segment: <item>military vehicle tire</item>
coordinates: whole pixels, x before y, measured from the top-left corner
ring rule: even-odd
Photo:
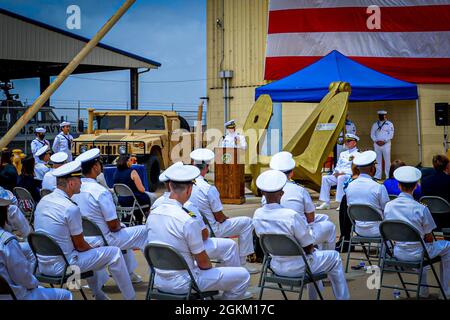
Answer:
[[[159,183],[160,167],[160,163],[159,158],[155,155],[150,155],[149,159],[144,163],[146,170],[148,179],[149,187],[149,191],[151,192],[155,192],[157,188]]]

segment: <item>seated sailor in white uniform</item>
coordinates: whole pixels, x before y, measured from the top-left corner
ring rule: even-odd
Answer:
[[[250,282],[250,275],[246,269],[241,267],[213,267],[206,252],[201,234],[202,230],[197,218],[187,209],[183,206],[190,197],[194,180],[200,173],[199,169],[191,165],[175,166],[165,173],[170,182],[170,195],[157,207],[150,214],[146,222],[149,243],[161,243],[171,246],[184,257],[201,291],[222,290],[224,299],[243,299],[252,294],[245,294]],[[188,292],[190,279],[186,271],[156,271],[155,286],[165,292],[182,294]]]
[[[57,179],[57,188],[50,194],[41,199],[36,208],[35,215],[35,230],[46,234],[60,246],[70,265],[77,265],[81,272],[94,271],[94,276],[87,279],[88,284],[97,300],[109,299],[101,288],[104,282],[99,279],[99,271],[103,272],[107,267],[125,299],[130,300],[135,298],[135,293],[124,258],[119,248],[114,246],[105,246],[94,248],[84,239],[80,209],[71,199],[73,195],[79,193],[81,186],[81,163],[77,161],[72,161],[54,170],[53,174]],[[50,275],[59,275],[63,272],[65,264],[59,257],[38,257],[39,269],[42,273]]]
[[[360,173],[359,177],[351,182],[346,189],[347,202],[348,206],[359,204],[369,205],[376,209],[382,218],[384,217],[383,212],[386,205],[390,200],[385,186],[374,181],[373,177],[375,173],[376,157],[376,153],[373,151],[365,151],[355,158],[353,162],[355,166],[359,169]],[[368,222],[356,221],[355,232],[362,236],[371,237],[380,236],[379,229],[380,222]]]
[[[56,178],[52,173],[53,170],[58,168],[64,164],[65,164],[68,158],[67,153],[63,152],[59,152],[54,154],[50,157],[50,161],[52,164],[52,168],[46,173],[45,174],[42,181],[42,189],[53,191],[56,187]]]
[[[384,212],[385,220],[401,220],[413,226],[420,234],[425,243],[426,249],[431,259],[438,256],[441,257],[440,268],[440,281],[447,297],[450,298],[449,284],[450,278],[450,241],[441,240],[435,241],[432,233],[436,226],[435,222],[428,208],[422,204],[414,200],[413,195],[414,190],[422,176],[421,171],[416,168],[408,166],[404,166],[394,170],[394,178],[398,181],[401,192],[397,198],[387,203]],[[396,242],[394,249],[394,256],[401,260],[411,261],[420,260],[423,253],[421,244],[416,242]],[[424,268],[421,284],[427,284],[427,272],[430,267]],[[421,297],[428,297],[428,287],[421,287],[420,294]]]
[[[102,172],[103,168],[100,156],[100,149],[96,148],[85,151],[75,159],[81,162],[83,176],[80,193],[72,195],[72,199],[79,207],[82,215],[92,221],[99,227],[106,239],[109,246],[115,246],[128,252],[124,256],[132,283],[138,283],[142,282],[141,277],[133,272],[138,266],[133,250],[134,248],[143,251],[147,242],[147,234],[145,226],[141,226],[125,227],[119,220],[116,211],[116,207],[110,191],[100,184],[96,179],[98,175]],[[103,245],[103,240],[100,238],[93,238],[89,237],[88,242],[93,246]]]
[[[283,189],[287,181],[286,175],[277,170],[269,170],[264,172],[257,178],[256,183],[257,187],[261,190],[266,199],[266,203],[263,207],[256,210],[254,214],[253,221],[257,235],[266,234],[284,234],[294,237],[303,248],[307,256],[307,260],[313,273],[326,272],[331,283],[336,299],[349,299],[350,297],[339,253],[334,250],[320,250],[313,248],[314,241],[303,218],[298,213],[291,209],[282,207],[280,203],[283,193]],[[277,274],[281,276],[293,277],[300,276],[304,271],[305,266],[302,257],[285,257],[273,256],[271,262],[271,268]],[[309,285],[309,295],[310,299],[316,299],[316,293],[313,285]]]
[[[345,141],[344,131],[341,131],[338,138],[338,142],[336,146],[336,155],[337,159],[339,159],[340,153],[345,150],[344,149],[344,145]],[[353,121],[349,118],[349,114],[347,113],[346,117],[345,126],[345,133],[356,135],[356,127]]]
[[[22,300],[71,300],[72,298],[70,291],[64,289],[46,288],[39,287],[39,281],[33,276],[33,269],[29,261],[25,256],[17,239],[14,235],[6,230],[8,224],[13,223],[9,220],[8,211],[8,206],[12,205],[12,200],[2,198],[0,200],[0,276],[9,284],[17,299]],[[0,295],[0,300],[12,299],[6,295]]]
[[[357,147],[357,143],[359,140],[358,136],[351,134],[346,134],[345,139],[345,145],[346,151],[341,152],[339,159],[334,170],[333,174],[323,176],[321,186],[319,200],[323,202],[321,205],[316,208],[317,210],[330,209],[330,191],[332,186],[337,186],[336,191],[336,201],[340,204],[344,195],[344,183],[351,177],[352,173],[351,167],[353,159],[359,154]]]
[[[50,159],[51,151],[49,147],[50,146],[45,145],[45,146],[39,149],[35,154],[35,155],[38,159],[38,160],[35,165],[35,179],[41,181],[41,185],[45,174],[50,171],[50,167],[49,167],[48,163]]]
[[[300,214],[305,223],[308,227],[310,233],[314,240],[314,244],[318,245],[320,249],[330,250],[335,248],[336,236],[336,228],[333,222],[330,221],[328,216],[324,214],[315,214],[315,208],[310,195],[307,190],[293,180],[292,179],[295,166],[295,162],[291,153],[289,152],[283,151],[276,154],[271,158],[270,165],[271,169],[283,172],[287,178],[287,182],[283,188],[283,195],[281,199],[281,205],[286,208],[289,208]],[[264,195],[262,198],[262,204],[264,205],[266,201]]]
[[[245,150],[247,147],[245,136],[241,135],[240,134],[236,132],[236,125],[235,120],[231,120],[225,123],[225,125],[226,133],[221,142],[221,147],[236,148],[240,148]]]
[[[46,145],[50,147],[50,145],[49,141],[45,139],[45,137],[46,129],[41,127],[35,129],[36,138],[31,142],[31,151],[35,159],[35,163],[36,161],[37,163],[38,159],[36,156],[36,152],[41,148]]]
[[[0,210],[7,211],[7,220],[3,228],[7,232],[13,233],[23,239],[26,240],[28,236],[32,231],[32,229],[27,219],[18,206],[18,202],[17,199],[11,191],[7,190],[0,186],[0,201],[4,201],[4,205],[0,209]],[[23,252],[23,253],[30,263],[31,269],[30,273],[34,271],[35,257],[27,241],[20,241],[19,244]]]
[[[238,247],[237,243],[233,239],[224,238],[210,237],[209,230],[204,221],[202,215],[196,206],[189,200],[184,203],[183,207],[187,209],[193,213],[197,219],[201,227],[201,234],[204,244],[204,248],[210,259],[215,260],[220,262],[220,266],[229,266],[236,267],[240,266],[240,261]],[[159,175],[159,180],[165,184],[167,191],[152,204],[151,212],[164,202],[170,195],[170,182],[165,173],[173,167],[183,166],[183,162],[176,162],[162,173]]]
[[[251,218],[247,217],[237,217],[229,218],[223,212],[223,207],[220,199],[220,195],[216,187],[208,183],[204,177],[209,172],[209,163],[214,157],[214,153],[208,149],[195,149],[190,155],[193,164],[200,170],[200,174],[196,179],[190,200],[198,209],[201,213],[208,221],[212,228],[216,236],[222,238],[235,236],[239,236],[239,252],[241,265],[246,267],[250,273],[258,273],[258,270],[247,265],[246,260],[247,256],[254,253],[253,238],[253,227]]]

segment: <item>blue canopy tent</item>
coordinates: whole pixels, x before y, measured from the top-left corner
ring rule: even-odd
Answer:
[[[344,81],[350,83],[352,90],[350,101],[373,101],[396,100],[418,100],[418,94],[417,85],[396,79],[376,71],[358,63],[335,50],[316,62],[282,79],[260,87],[256,89],[256,100],[261,94],[266,94],[270,95],[273,102],[320,102],[323,97],[328,93],[328,88],[331,82],[338,81]]]
[[[281,102],[320,102],[327,93],[330,83],[336,81],[344,81],[350,83],[352,91],[350,97],[351,102],[383,101],[392,100],[416,100],[416,113],[418,129],[419,155],[420,161],[422,160],[421,151],[418,97],[418,90],[416,85],[389,76],[369,68],[347,57],[339,52],[334,50],[316,62],[282,79],[257,88],[255,91],[255,99],[264,94],[269,95],[274,103],[274,115],[276,114],[275,109],[281,110]],[[277,121],[281,122],[281,116],[277,116]]]

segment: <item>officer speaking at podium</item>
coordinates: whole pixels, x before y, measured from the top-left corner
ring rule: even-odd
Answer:
[[[240,134],[236,132],[236,125],[235,120],[231,120],[225,123],[225,125],[226,133],[222,140],[219,147],[240,148],[245,150],[247,146],[245,136],[241,135]]]

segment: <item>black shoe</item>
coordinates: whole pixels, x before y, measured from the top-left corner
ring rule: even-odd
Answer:
[[[349,249],[349,244],[348,240],[346,240],[343,238],[341,238],[336,244],[335,250],[339,252],[346,253],[348,253]],[[351,252],[355,252],[355,247],[353,246],[352,245]],[[343,241],[345,240],[345,242]],[[342,250],[341,248],[342,246]]]

